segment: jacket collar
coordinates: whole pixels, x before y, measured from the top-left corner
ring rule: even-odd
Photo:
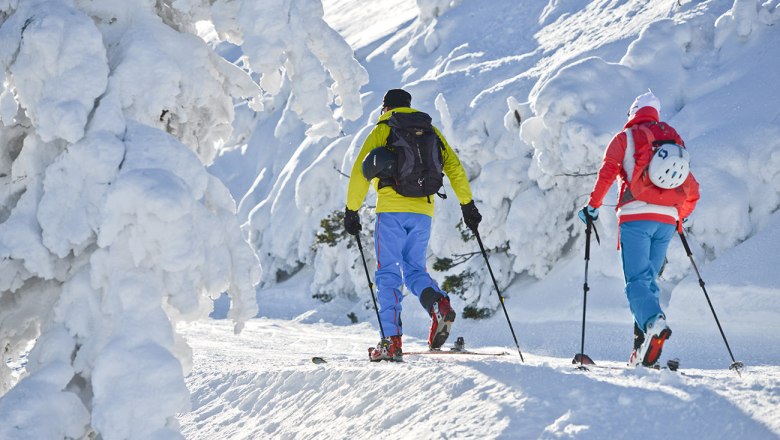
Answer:
[[[409,107],[397,107],[384,113],[379,117],[378,122],[386,121],[391,117],[393,113],[415,113],[419,111]]]
[[[639,109],[631,119],[624,125],[624,129],[628,128],[635,125],[646,122],[659,122],[659,116],[658,112],[654,107],[646,106]]]

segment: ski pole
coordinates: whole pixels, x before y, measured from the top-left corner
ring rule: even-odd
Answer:
[[[506,308],[504,302],[504,297],[502,296],[488,259],[485,249],[480,236],[476,227],[473,231],[480,247],[483,256],[485,260],[491,277],[505,315],[513,338],[515,343],[522,362],[524,362],[524,359],[520,349],[518,341],[516,336],[511,322]]]
[[[726,337],[705,287],[705,283],[702,278],[695,262],[693,258],[691,250],[685,237],[684,233],[680,230],[679,235],[686,252],[692,264],[692,266],[698,278],[699,284],[703,291],[713,315],[720,332],[732,361],[732,363],[728,368],[735,370],[740,377],[741,375],[739,369],[745,365],[742,362],[736,361],[728,343]]]
[[[382,327],[380,315],[378,309],[376,298],[374,294],[373,288],[373,284],[371,281],[362,245],[359,234],[355,235],[358,244],[368,283],[373,303],[375,309],[380,331],[381,337],[383,341],[385,338],[385,334]]]
[[[592,218],[587,211],[587,208],[583,208],[586,220],[586,233],[585,256],[585,268],[583,290],[583,306],[582,319],[581,342],[581,350],[574,358],[572,363],[579,363],[578,369],[587,370],[587,368],[582,364],[594,364],[593,360],[588,355],[584,354],[585,329],[586,317],[586,313],[587,295],[589,290],[588,281],[588,273],[590,254],[591,231],[595,232],[597,241],[600,244],[598,233]]]

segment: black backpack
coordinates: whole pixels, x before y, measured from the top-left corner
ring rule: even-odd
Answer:
[[[431,123],[431,117],[424,112],[404,113],[397,112],[392,114],[389,119],[379,122],[387,124],[390,128],[390,134],[387,141],[387,148],[396,153],[396,164],[394,176],[390,178],[380,179],[379,187],[391,186],[401,195],[408,197],[424,197],[436,194],[443,185],[443,161],[442,152],[443,146]]]

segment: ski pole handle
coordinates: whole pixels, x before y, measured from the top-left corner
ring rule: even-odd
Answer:
[[[587,213],[584,207],[583,209],[586,213],[586,238],[585,255],[585,259],[587,262],[590,258],[590,243],[591,233],[593,225],[591,217]]]

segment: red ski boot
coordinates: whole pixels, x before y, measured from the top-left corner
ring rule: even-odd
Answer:
[[[456,318],[456,314],[450,304],[449,298],[445,297],[440,297],[433,305],[429,313],[432,318],[428,341],[430,350],[437,350],[444,344],[449,335],[452,324]]]
[[[379,343],[376,348],[369,348],[369,357],[371,362],[378,362],[384,360],[396,362],[403,362],[402,344],[402,340],[400,335],[397,336],[391,336],[390,338],[382,339]]]
[[[643,366],[650,367],[654,366],[660,357],[663,346],[666,340],[670,337],[672,333],[671,329],[667,326],[664,315],[658,315],[655,319],[649,322],[647,326],[644,340],[637,352],[636,359],[640,361]]]

